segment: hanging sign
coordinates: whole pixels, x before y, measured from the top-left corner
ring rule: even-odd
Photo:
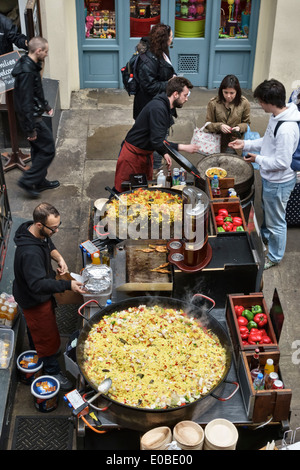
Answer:
[[[13,89],[14,87],[14,78],[11,74],[13,69],[20,57],[19,51],[14,51],[0,56],[0,94],[4,93]]]

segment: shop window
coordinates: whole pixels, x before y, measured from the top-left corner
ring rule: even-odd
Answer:
[[[91,1],[87,0],[84,2],[85,16],[85,32],[86,38],[93,39],[112,39],[116,38],[115,4],[115,0],[109,0]]]
[[[175,21],[175,37],[180,38],[195,38],[204,37],[205,31],[205,20],[206,4],[206,0],[176,0]]]
[[[220,26],[219,33],[219,37],[224,39],[228,38],[237,39],[247,39],[249,35],[250,20],[251,14],[251,0],[222,0],[221,5]]]
[[[130,0],[130,37],[139,37],[148,36],[151,28],[154,24],[160,23],[160,0]]]

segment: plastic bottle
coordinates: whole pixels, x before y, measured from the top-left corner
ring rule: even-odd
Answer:
[[[187,184],[186,183],[186,173],[185,169],[181,167],[179,171],[179,180],[181,185]]]
[[[101,264],[100,259],[100,254],[97,252],[93,254],[92,257],[92,264]]]
[[[253,383],[254,390],[263,390],[264,388],[264,377],[262,373],[259,373],[257,377],[255,379]]]
[[[214,175],[214,176],[211,182],[212,195],[215,196],[219,194],[219,180],[217,175]]]
[[[171,171],[168,171],[168,173],[166,179],[166,186],[167,188],[171,188],[172,184],[172,178]]]
[[[180,184],[179,179],[179,170],[178,168],[174,168],[173,171],[173,186],[178,185]]]
[[[264,374],[267,375],[268,375],[272,372],[274,372],[274,364],[272,359],[267,359],[264,369]]]
[[[157,176],[157,185],[162,185],[160,186],[165,187],[166,182],[166,178],[164,174],[163,170],[160,170]]]
[[[264,378],[265,384],[267,387],[270,380],[269,377],[271,373],[274,373],[274,364],[272,359],[267,359],[266,364],[265,362],[264,373]]]

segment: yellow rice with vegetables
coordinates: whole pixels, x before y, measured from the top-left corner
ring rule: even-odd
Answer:
[[[157,222],[162,222],[163,218],[165,217],[172,222],[182,216],[182,198],[180,195],[158,190],[148,190],[143,188],[139,188],[130,193],[119,194],[121,205],[116,197],[108,205],[108,209],[107,214],[108,218],[115,219],[117,218],[122,219],[127,218],[127,223],[134,221],[138,217],[149,220],[153,217],[157,218]]]
[[[156,306],[150,307],[141,305],[104,316],[99,322],[92,326],[84,345],[83,357],[84,361],[84,371],[89,381],[96,387],[106,378],[111,378],[112,386],[108,393],[109,397],[121,403],[131,406],[143,408],[158,409],[180,406],[194,401],[207,394],[222,378],[225,370],[226,358],[226,353],[217,336],[210,331],[201,327],[197,320],[187,316],[183,311]]]

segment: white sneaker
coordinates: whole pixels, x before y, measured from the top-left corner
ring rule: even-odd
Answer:
[[[272,262],[267,256],[265,259],[264,270],[266,270],[274,266],[278,265],[278,263]]]

